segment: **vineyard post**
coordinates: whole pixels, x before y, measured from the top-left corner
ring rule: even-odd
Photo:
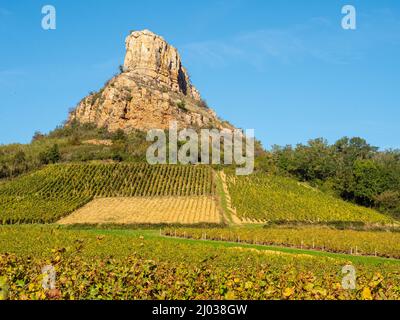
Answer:
[[[359,254],[358,253],[358,247],[356,245],[355,251],[355,255]]]
[[[183,237],[186,238],[186,232],[184,231]]]
[[[375,247],[375,257],[377,257],[377,251]]]
[[[352,246],[350,249],[350,255],[354,254],[353,253]]]
[[[312,243],[312,247],[314,250],[315,247],[315,243],[313,238]]]

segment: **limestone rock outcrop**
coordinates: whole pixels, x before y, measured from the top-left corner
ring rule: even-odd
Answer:
[[[205,104],[196,88],[192,85],[186,70],[182,65],[181,59],[177,50],[166,42],[163,38],[147,30],[132,32],[126,39],[126,54],[122,72],[114,77],[98,92],[90,94],[81,101],[76,108],[70,113],[68,123],[76,120],[82,123],[94,123],[99,127],[107,127],[111,132],[122,128],[125,132],[134,129],[144,130],[153,129],[167,129],[171,121],[176,121],[179,127],[189,127],[198,128],[211,127],[216,128],[231,127],[228,123],[221,121],[211,109]]]
[[[155,79],[169,88],[173,91],[182,93],[196,100],[200,100],[200,95],[194,86],[191,85],[189,77],[181,62],[177,49],[171,46],[161,37],[147,30],[132,32],[126,39],[126,53],[124,65],[124,70],[129,72],[138,74],[140,76]]]

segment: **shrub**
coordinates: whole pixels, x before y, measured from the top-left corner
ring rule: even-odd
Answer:
[[[201,99],[199,105],[202,109],[203,108],[209,109],[208,103],[205,101],[207,100]]]
[[[178,101],[177,103],[177,107],[182,110],[187,111],[186,105],[185,101]]]
[[[112,156],[112,160],[119,162],[122,162],[123,160],[123,156],[119,153],[114,153]]]
[[[32,142],[37,141],[39,141],[45,138],[45,135],[39,131],[35,131],[35,132],[32,138]]]
[[[374,197],[374,199],[376,203],[376,207],[380,210],[384,212],[388,212],[390,213],[395,217],[400,218],[400,192],[388,190]]]
[[[39,160],[41,164],[57,163],[58,162],[61,160],[61,156],[58,145],[56,144],[55,144],[47,150],[39,154]]]
[[[122,129],[118,129],[117,131],[113,133],[111,138],[113,142],[124,141],[126,141],[127,138],[125,133]]]

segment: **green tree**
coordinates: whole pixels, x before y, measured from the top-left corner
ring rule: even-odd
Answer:
[[[354,194],[355,199],[357,203],[362,204],[368,206],[374,206],[374,197],[379,194],[383,192],[385,188],[385,177],[377,164],[373,160],[367,159],[369,160],[356,160],[354,164],[354,177],[352,185],[351,190]]]

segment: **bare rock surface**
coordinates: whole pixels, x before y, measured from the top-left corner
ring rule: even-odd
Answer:
[[[133,129],[145,130],[152,129],[167,129],[172,121],[176,121],[180,128],[192,127],[197,128],[232,128],[229,124],[220,120],[213,111],[205,104],[196,88],[191,83],[187,71],[182,65],[181,59],[177,49],[170,45],[161,37],[147,30],[132,32],[126,39],[126,54],[122,73],[112,78],[99,92],[93,93],[84,98],[70,114],[68,122],[76,120],[82,123],[94,123],[99,127],[106,127],[111,131],[122,129],[127,132]]]

